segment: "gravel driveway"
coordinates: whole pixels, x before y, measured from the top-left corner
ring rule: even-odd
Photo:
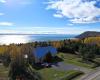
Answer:
[[[82,67],[71,64],[67,64],[63,62],[58,62],[57,64],[53,64],[52,67],[53,68],[57,70],[64,71],[73,70],[77,70],[81,71],[85,73],[88,73],[92,70],[90,69],[89,69]]]

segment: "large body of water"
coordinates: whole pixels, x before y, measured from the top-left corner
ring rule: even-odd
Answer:
[[[39,41],[52,41],[61,40],[73,38],[75,37],[75,35],[71,35],[59,34],[42,34],[34,35],[36,34],[32,35],[0,35],[0,45],[6,44],[7,45],[14,43],[16,44],[21,43],[25,43]]]

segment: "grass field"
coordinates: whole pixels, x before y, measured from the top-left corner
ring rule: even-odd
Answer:
[[[77,75],[74,77],[81,75],[80,73],[81,73],[83,72],[73,70],[67,71],[59,71],[52,68],[43,68],[45,69],[37,70],[37,72],[39,72],[44,79],[45,80],[59,80],[65,77],[66,79],[67,80],[67,76],[69,78],[70,77],[74,78],[71,76],[73,75]],[[8,77],[8,68],[6,68],[2,65],[0,65],[0,80],[9,80],[7,79]],[[34,69],[33,68],[33,70],[34,70]],[[68,80],[69,80],[70,79],[68,79]],[[77,74],[77,73],[78,73],[78,74]]]
[[[0,65],[0,80],[2,79],[5,80],[3,79],[7,80],[8,76],[8,68],[7,68],[2,65]]]
[[[39,73],[43,76],[44,80],[61,80],[65,78],[67,79],[65,80],[71,80],[66,78],[73,78],[82,74],[82,72],[73,70],[67,71],[58,71],[52,68],[44,68],[46,69],[42,69],[37,72],[41,72]],[[74,75],[76,76],[71,76]],[[77,73],[78,73],[78,74],[77,75]]]
[[[59,53],[58,56],[63,59],[65,63],[69,63],[72,64],[83,67],[92,69],[92,68],[94,64],[83,63],[81,60],[81,58],[80,58],[76,55],[68,53]]]

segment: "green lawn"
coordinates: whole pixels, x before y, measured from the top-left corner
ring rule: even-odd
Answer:
[[[90,64],[84,63],[80,60],[82,59],[80,58],[76,55],[68,53],[59,53],[58,56],[63,59],[65,63],[68,63],[73,64],[79,66],[88,68],[92,68],[93,66],[93,64]]]
[[[8,68],[6,68],[2,65],[0,65],[0,78],[7,78],[8,76]]]
[[[37,72],[41,72],[39,73],[43,76],[44,80],[61,80],[59,79],[63,80],[61,79],[65,78],[67,79],[65,80],[70,80],[66,78],[72,77],[75,77],[81,75],[80,73],[82,72],[73,70],[67,71],[59,71],[52,68],[44,68],[46,69],[42,69]],[[78,75],[74,76],[71,76],[74,74],[75,75],[76,74]],[[77,74],[78,72],[80,74]]]
[[[70,80],[68,79],[67,78],[69,78],[70,76],[73,77],[72,75],[78,74],[77,73],[78,72],[80,71],[77,71],[73,70],[65,71],[59,71],[52,68],[45,68],[37,71],[40,72],[41,75],[43,76],[44,80],[58,80],[62,79],[63,80],[63,79],[62,78],[66,78],[67,79],[64,79],[65,80]],[[92,69],[92,66],[94,65],[90,64],[82,63],[80,58],[76,55],[72,54],[68,53],[70,54],[66,53],[68,54],[60,53],[56,55],[61,58],[62,60],[63,58],[63,62],[75,65],[88,68],[91,69]],[[78,76],[80,75],[76,75]],[[74,80],[74,79],[73,78],[73,80]]]

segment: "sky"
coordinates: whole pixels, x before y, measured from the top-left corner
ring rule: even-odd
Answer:
[[[85,31],[100,31],[100,0],[0,0],[0,33],[12,33],[29,34],[79,34]]]

